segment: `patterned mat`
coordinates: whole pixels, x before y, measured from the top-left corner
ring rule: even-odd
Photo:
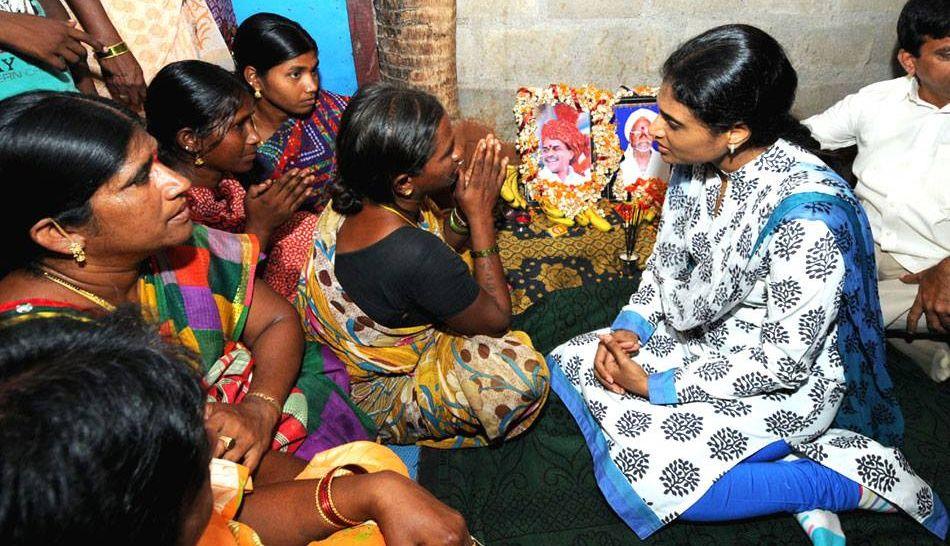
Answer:
[[[454,451],[422,448],[419,481],[438,497],[463,513],[474,536],[491,546],[540,545],[605,546],[640,543],[636,535],[616,517],[600,493],[594,481],[591,456],[572,418],[559,400],[553,395],[535,427],[519,438],[497,447]],[[894,380],[907,423],[905,454],[917,471],[929,481],[946,502],[950,499],[950,445],[950,382],[938,386],[894,352],[888,354]],[[549,294],[515,320],[513,327],[529,332],[539,350],[545,353],[572,336],[609,324],[635,287],[636,278],[622,278]],[[673,523],[646,542],[657,545],[718,544],[809,544],[805,534],[790,515],[726,524],[701,524]],[[842,522],[849,544],[933,544],[940,543],[909,518],[899,515],[856,512],[842,515]]]
[[[575,226],[568,229],[567,233],[554,238],[546,231],[554,225],[544,215],[536,214],[529,225],[523,226],[509,221],[497,236],[503,262],[512,288],[513,313],[520,314],[539,301],[547,294],[564,289],[617,281],[635,274],[635,268],[625,267],[618,257],[624,246],[624,233],[615,214],[609,213],[608,218],[614,226],[610,232],[602,232],[590,227]],[[656,224],[646,222],[639,230],[635,250],[640,259],[639,268],[644,267],[646,258],[652,251],[656,233]],[[601,209],[609,210],[609,205],[602,203]]]

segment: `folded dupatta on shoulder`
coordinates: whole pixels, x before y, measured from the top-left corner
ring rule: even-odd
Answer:
[[[848,266],[842,290],[842,303],[838,315],[838,350],[841,355],[847,389],[832,426],[860,433],[888,446],[899,446],[903,444],[904,420],[893,389],[893,384],[886,367],[883,321],[878,294],[873,241],[869,224],[858,203],[840,196],[814,192],[792,195],[778,204],[753,248],[753,253],[773,235],[777,227],[784,222],[800,219],[822,221],[832,231],[837,246]],[[832,170],[815,165],[806,166],[820,172],[825,176],[840,178]]]
[[[151,258],[139,284],[139,296],[144,316],[158,325],[161,333],[166,339],[174,340],[196,353],[202,366],[203,382],[209,401],[238,404],[249,391],[254,363],[251,353],[239,340],[243,333],[252,300],[256,270],[260,253],[257,239],[251,235],[229,233],[195,224],[192,236],[186,243],[165,250]],[[306,396],[296,387],[287,398],[272,446],[276,449],[296,450],[306,437],[308,412]]]

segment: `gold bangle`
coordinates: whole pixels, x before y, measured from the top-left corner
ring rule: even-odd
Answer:
[[[483,258],[488,257],[499,254],[500,250],[497,243],[490,247],[482,250],[471,250],[470,253],[473,258]]]
[[[101,60],[109,59],[117,57],[130,52],[130,50],[124,41],[121,41],[113,45],[107,47],[102,51],[96,53],[97,58]]]
[[[270,405],[278,411],[278,416],[283,415],[283,407],[276,398],[267,394],[254,391],[256,392],[248,392],[247,395],[249,397],[256,397]]]

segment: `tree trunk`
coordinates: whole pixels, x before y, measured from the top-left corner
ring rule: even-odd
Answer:
[[[456,9],[455,0],[374,0],[378,30],[377,34],[380,74],[384,81],[400,82],[419,87],[435,95],[442,103],[451,118],[459,117],[456,63]]]

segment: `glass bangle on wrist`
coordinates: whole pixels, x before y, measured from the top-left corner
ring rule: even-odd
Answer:
[[[497,243],[486,249],[480,250],[471,250],[470,253],[473,258],[483,258],[492,256],[500,253],[500,249]]]
[[[466,218],[464,217],[462,212],[457,207],[453,207],[451,214],[455,219],[458,224],[462,227],[468,227],[468,223]]]
[[[321,519],[333,527],[340,528],[352,527],[364,523],[361,521],[353,520],[344,516],[337,508],[332,499],[332,483],[338,470],[347,470],[354,474],[363,474],[367,473],[366,469],[358,465],[351,464],[334,467],[325,475],[320,480],[315,491],[315,507]]]
[[[470,234],[470,230],[467,224],[460,216],[457,211],[457,208],[453,208],[448,219],[448,227],[455,233],[462,236],[467,236]]]

